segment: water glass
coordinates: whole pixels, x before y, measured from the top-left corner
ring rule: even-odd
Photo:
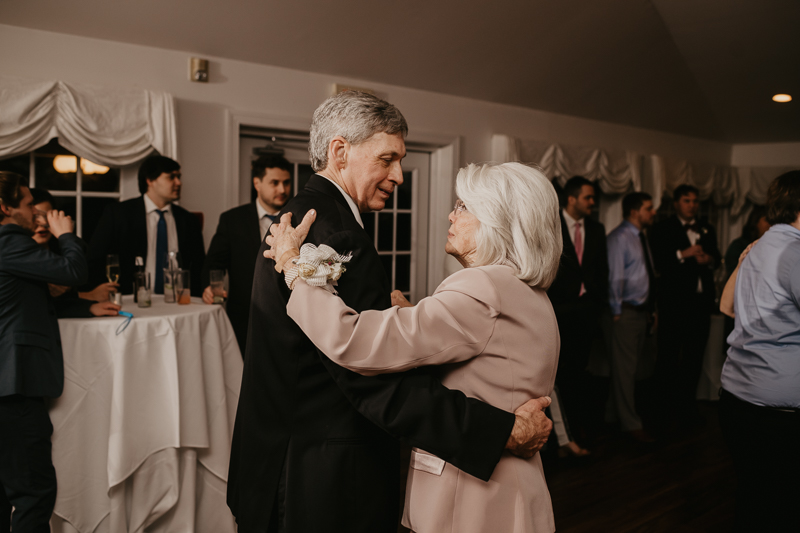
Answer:
[[[210,286],[212,291],[214,304],[223,304],[226,300],[224,283],[226,274],[225,270],[210,270]]]
[[[178,270],[174,270],[165,268],[163,270],[163,279],[164,301],[166,303],[176,303],[176,297],[174,284],[175,276]]]
[[[135,285],[135,292],[137,299],[138,307],[142,308],[151,307],[151,292],[150,275],[146,272],[137,272],[134,279]]]
[[[174,278],[175,296],[179,305],[186,305],[191,303],[191,294],[190,271],[182,269],[174,271]]]

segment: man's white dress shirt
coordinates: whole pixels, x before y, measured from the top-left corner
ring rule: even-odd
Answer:
[[[157,228],[160,217],[158,213],[159,209],[147,194],[143,194],[146,212],[147,232],[147,256],[145,260],[145,271],[150,274],[151,283],[155,286]],[[173,252],[179,252],[177,230],[174,218],[171,209],[171,204],[167,204],[163,210],[167,227],[168,251]]]
[[[342,193],[359,225],[364,229],[364,225],[357,205],[353,199],[348,195],[340,185],[333,180],[325,176],[318,174],[328,180],[337,187],[338,190]]]
[[[257,208],[261,240],[264,241],[270,226],[273,221],[267,216],[276,216],[279,211],[276,211],[272,213],[268,212],[261,203],[260,199],[257,198],[255,203]],[[280,222],[277,219],[276,222]]]

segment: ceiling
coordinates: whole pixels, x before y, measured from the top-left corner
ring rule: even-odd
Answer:
[[[459,2],[364,0],[329,1],[321,0],[145,0],[114,2],[106,0],[1,0],[0,23],[109,40],[139,44],[409,87],[733,143],[800,141],[800,0],[785,0],[463,0]],[[796,100],[784,105],[770,101],[773,93],[791,93]]]

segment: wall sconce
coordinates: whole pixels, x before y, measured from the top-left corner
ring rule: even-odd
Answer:
[[[208,60],[199,58],[190,58],[189,80],[196,82],[208,82],[208,70],[209,64]]]

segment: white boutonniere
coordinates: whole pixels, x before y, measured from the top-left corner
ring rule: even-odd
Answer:
[[[338,253],[332,248],[323,244],[318,247],[307,242],[300,248],[300,256],[293,261],[297,266],[297,276],[303,279],[311,286],[322,287],[336,295],[335,285],[346,270],[345,264],[352,260],[352,252],[344,255]]]

